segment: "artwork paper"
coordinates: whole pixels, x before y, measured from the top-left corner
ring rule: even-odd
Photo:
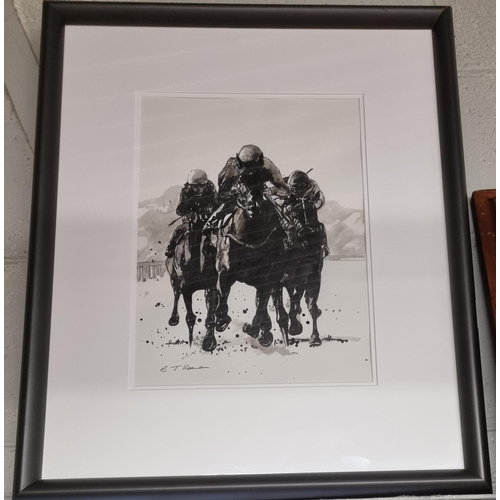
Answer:
[[[367,178],[364,151],[363,101],[361,96],[149,94],[137,94],[136,119],[136,159],[138,175],[137,278],[135,331],[132,339],[131,388],[155,388],[214,386],[371,384],[375,383],[375,342],[372,317],[369,248]],[[238,281],[231,286],[227,311],[232,321],[223,332],[215,332],[216,347],[209,353],[203,347],[207,307],[203,290],[193,293],[193,312],[196,316],[190,346],[185,304],[181,295],[178,308],[178,325],[169,324],[174,304],[174,292],[165,261],[166,248],[176,228],[187,220],[176,212],[181,192],[191,172],[204,171],[217,190],[220,172],[244,145],[256,145],[277,168],[286,181],[293,171],[303,171],[321,190],[325,202],[316,215],[325,228],[329,253],[323,260],[320,289],[317,304],[321,312],[316,325],[322,345],[312,346],[310,342],[313,321],[304,296],[300,302],[299,320],[303,333],[288,336],[289,346],[285,341],[276,316],[272,297],[267,307],[271,321],[272,343],[267,347],[244,331],[256,313],[256,288]],[[283,306],[290,313],[291,300],[283,287]],[[273,189],[272,182],[266,182],[266,190]],[[263,255],[264,261],[276,257]],[[286,276],[292,271],[285,265]],[[214,230],[213,242],[219,237]]]

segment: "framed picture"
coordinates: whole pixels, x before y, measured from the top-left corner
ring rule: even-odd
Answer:
[[[451,8],[335,7],[45,2],[44,13],[26,323],[14,498],[184,498],[295,499],[486,493],[491,491],[474,301]]]
[[[489,311],[494,323],[496,318],[496,189],[473,191],[472,198],[472,207],[478,234],[479,245],[481,250],[482,261],[484,273],[486,279],[490,306]]]

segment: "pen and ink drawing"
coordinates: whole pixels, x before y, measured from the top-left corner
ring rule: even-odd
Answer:
[[[147,95],[141,97],[139,149],[139,206],[137,284],[137,316],[134,341],[134,387],[259,384],[373,383],[373,332],[370,326],[369,271],[367,264],[364,190],[359,105],[358,99],[253,98],[229,98]],[[354,201],[358,206],[345,207],[332,197],[336,189],[349,202]],[[217,115],[217,111],[239,124],[236,131],[229,131],[227,121]],[[335,173],[335,165],[327,165],[336,157],[349,163]],[[296,156],[296,140],[301,140],[305,151]],[[337,131],[340,137],[333,141],[321,138]],[[250,107],[255,115],[249,119],[240,119]],[[185,179],[183,183],[169,185],[167,178]],[[329,154],[336,145],[346,151]],[[163,191],[159,196],[149,198],[146,194]],[[227,151],[225,161],[216,161]],[[164,187],[158,181],[164,174]]]

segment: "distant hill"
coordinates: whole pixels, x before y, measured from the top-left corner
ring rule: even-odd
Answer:
[[[168,225],[178,217],[175,211],[179,200],[181,186],[171,186],[160,197],[147,200],[140,202],[138,207],[140,216],[138,226],[138,262],[154,261],[164,261],[166,246],[171,235],[175,228],[179,224]]]
[[[178,203],[181,186],[171,186],[159,197],[139,202],[138,247],[138,262],[155,261],[164,261],[166,245],[173,231],[181,222],[168,226],[178,217],[175,211]],[[330,253],[327,259],[335,260],[366,257],[364,213],[361,209],[345,208],[335,201],[329,200],[318,214],[319,218],[325,225]]]
[[[345,208],[336,201],[328,200],[325,205],[318,213],[318,218],[325,225],[330,253],[327,259],[334,260],[353,258],[366,258],[365,231],[364,215],[362,209],[357,209]]]

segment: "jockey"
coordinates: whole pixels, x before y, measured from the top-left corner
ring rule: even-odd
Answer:
[[[190,171],[186,182],[181,190],[179,201],[176,210],[177,215],[182,217],[183,223],[175,229],[168,243],[165,254],[169,258],[173,257],[175,248],[180,238],[189,228],[190,223],[197,226],[201,229],[218,205],[216,189],[213,183],[209,180],[205,171],[197,169]]]
[[[291,195],[281,200],[280,206],[283,216],[282,223],[293,244],[298,244],[304,248],[313,246],[316,242],[321,248],[323,258],[327,256],[329,252],[325,227],[318,219],[318,210],[323,207],[325,203],[325,199],[323,194],[317,183],[313,180],[305,173],[297,169],[288,177],[285,180],[290,188]]]
[[[245,145],[235,156],[228,159],[218,178],[219,190],[218,195],[218,199],[222,202],[222,206],[218,209],[210,219],[206,226],[207,229],[212,229],[216,227],[218,222],[223,219],[226,214],[232,212],[234,208],[241,184],[245,185],[250,191],[257,191],[264,192],[266,182],[270,182],[282,195],[286,195],[290,193],[290,189],[284,180],[279,170],[272,161],[265,157],[260,148],[254,145]]]

